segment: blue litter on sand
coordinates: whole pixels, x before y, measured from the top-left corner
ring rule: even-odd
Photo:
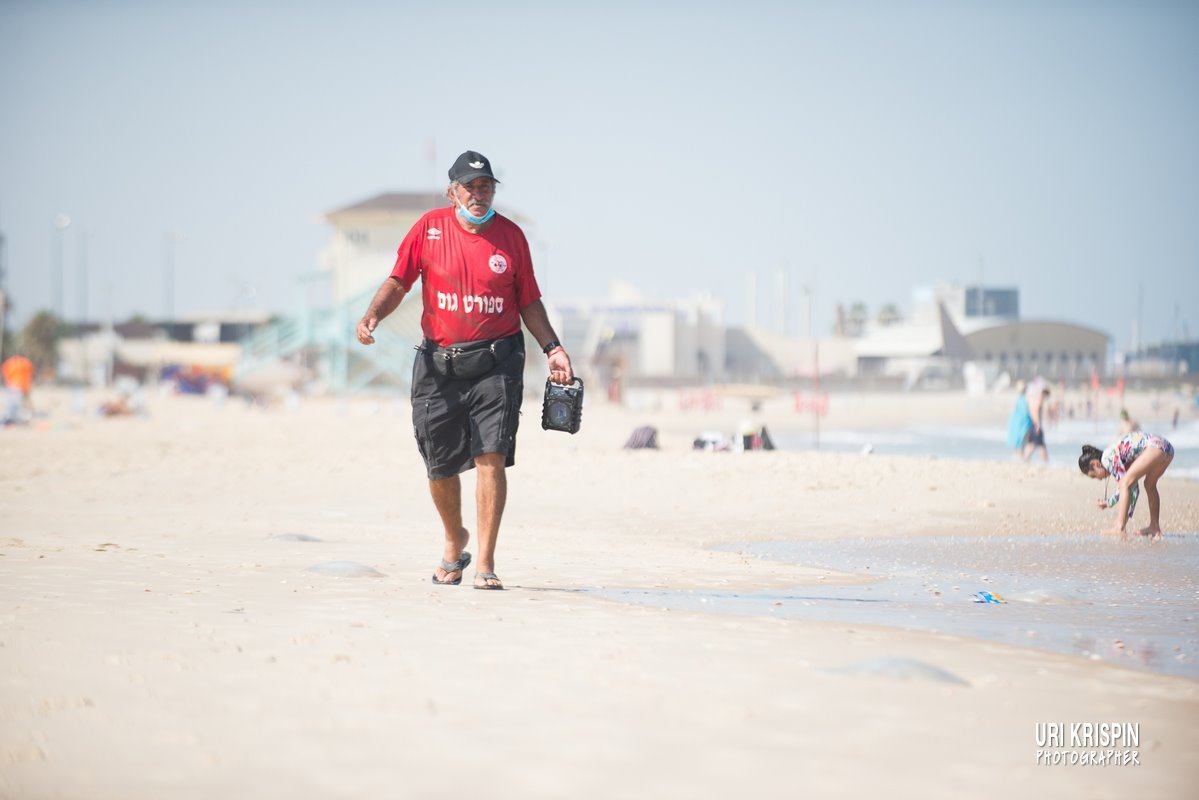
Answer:
[[[973,602],[977,603],[996,604],[1003,604],[1007,602],[1002,596],[985,591],[978,591],[973,598]]]

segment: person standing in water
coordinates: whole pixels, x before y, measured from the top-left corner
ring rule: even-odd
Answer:
[[[1127,434],[1114,444],[1102,451],[1091,445],[1084,445],[1078,462],[1081,473],[1097,480],[1107,480],[1109,476],[1117,479],[1116,492],[1106,499],[1096,501],[1101,509],[1116,507],[1116,517],[1109,532],[1126,539],[1126,526],[1133,513],[1139,494],[1139,482],[1143,477],[1149,505],[1149,525],[1138,532],[1142,535],[1157,538],[1161,536],[1160,517],[1160,497],[1157,487],[1158,482],[1174,459],[1174,449],[1171,443],[1162,437],[1137,430]]]
[[[1119,415],[1120,420],[1119,427],[1119,435],[1124,436],[1135,431],[1139,431],[1141,427],[1139,422],[1131,417],[1126,408],[1122,408]]]
[[[1007,445],[1014,450],[1016,455],[1022,456],[1022,450],[1028,438],[1032,423],[1026,392],[1028,386],[1021,380],[1016,386],[1018,393],[1016,401],[1008,422]]]
[[[1044,434],[1044,427],[1050,390],[1038,381],[1034,381],[1028,390],[1032,395],[1029,404],[1030,425],[1025,441],[1022,454],[1025,461],[1028,461],[1036,450],[1040,450],[1042,462],[1048,462],[1048,457]]]

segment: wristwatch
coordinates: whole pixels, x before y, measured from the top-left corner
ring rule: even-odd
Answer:
[[[553,350],[562,346],[558,340],[551,340],[544,345],[542,349],[543,353],[547,355]]]

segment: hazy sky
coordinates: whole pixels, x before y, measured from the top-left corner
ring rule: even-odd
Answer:
[[[723,299],[733,322],[749,317],[748,273],[759,275],[759,320],[775,313],[774,272],[785,270],[788,325],[803,328],[801,284],[813,287],[817,326],[827,331],[835,302],[910,305],[913,286],[955,281],[1019,286],[1024,317],[1092,323],[1127,347],[1140,289],[1145,340],[1199,335],[1199,4],[1191,2],[1018,2],[505,2],[228,2],[0,0],[0,229],[6,237],[6,284],[20,321],[53,303],[54,217],[66,212],[64,304],[67,318],[78,318],[85,235],[88,316],[165,313],[166,232],[177,230],[175,312],[231,308],[289,311],[331,232],[319,214],[388,190],[441,190],[452,158],[468,147],[491,157],[503,181],[496,208],[527,216],[542,288],[550,301],[605,295],[611,279],[630,281],[658,300],[705,290]]]

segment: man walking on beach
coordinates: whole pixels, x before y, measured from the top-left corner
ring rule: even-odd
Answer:
[[[464,550],[470,535],[462,524],[460,473],[476,467],[478,559],[474,581],[475,589],[504,589],[495,572],[495,547],[506,498],[506,467],[513,465],[523,386],[525,356],[521,321],[546,354],[551,381],[564,384],[573,382],[572,364],[551,326],[534,274],[528,243],[518,225],[492,209],[497,184],[489,160],[476,151],[461,153],[450,169],[447,195],[452,205],[428,212],[414,225],[401,243],[393,270],[380,287],[357,326],[357,339],[364,345],[373,344],[377,325],[397,308],[418,277],[423,280],[421,328],[425,338],[415,358],[411,390],[414,432],[427,469],[431,495],[445,530],[444,558],[431,577],[435,584],[459,585],[472,556]]]

